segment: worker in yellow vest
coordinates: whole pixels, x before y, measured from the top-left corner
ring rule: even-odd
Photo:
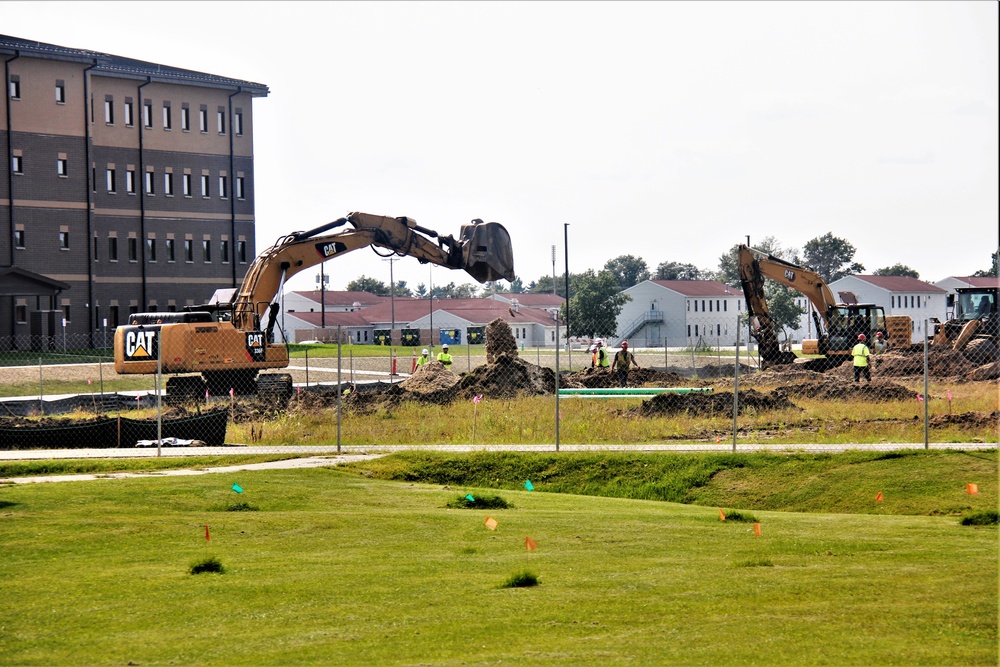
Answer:
[[[416,364],[417,367],[421,367],[430,361],[429,355],[429,351],[426,347],[422,351],[422,355],[417,359]]]
[[[450,370],[452,363],[452,357],[449,353],[449,345],[446,343],[442,345],[442,351],[437,356],[437,360],[443,364],[446,368]]]
[[[870,351],[866,343],[866,336],[863,334],[859,334],[857,343],[852,350],[854,373],[854,382],[859,383],[860,377],[863,375],[868,383],[872,382],[869,363]]]

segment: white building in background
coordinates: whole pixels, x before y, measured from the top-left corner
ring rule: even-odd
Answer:
[[[617,335],[608,341],[612,346],[617,346],[625,339],[634,347],[683,347],[701,345],[736,345],[739,317],[743,312],[744,299],[742,291],[717,281],[647,280],[622,291],[633,299],[624,305],[617,319]]]
[[[828,284],[830,288],[841,302],[845,301],[840,292],[850,292],[856,297],[858,303],[870,303],[882,306],[886,315],[909,316],[913,323],[912,343],[920,342],[929,334],[933,335],[933,325],[925,327],[925,322],[935,318],[942,321],[946,318],[946,290],[931,284],[909,276],[850,275]]]
[[[991,287],[996,288],[1000,287],[1000,278],[993,276],[979,277],[981,276],[966,276],[960,277],[952,276],[936,282],[934,285],[946,291],[945,301],[946,307],[945,320],[953,318],[955,309],[954,301],[954,297],[956,293],[956,288],[967,288],[971,287],[980,288]]]

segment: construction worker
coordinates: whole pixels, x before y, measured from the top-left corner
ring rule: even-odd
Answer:
[[[858,334],[858,343],[853,347],[852,351],[854,371],[854,382],[859,383],[860,378],[863,374],[869,384],[871,381],[871,376],[869,362],[870,351],[866,343],[866,336],[863,334]]]
[[[449,345],[446,343],[442,345],[442,350],[437,356],[437,360],[443,364],[449,371],[452,364],[452,357],[449,353]]]
[[[619,386],[624,389],[627,385],[628,374],[632,365],[639,368],[634,356],[629,350],[627,341],[622,341],[621,348],[614,357],[613,366],[614,370],[619,382]]]
[[[597,367],[602,368],[609,368],[610,362],[606,350],[604,347],[603,340],[598,339],[596,343],[597,347],[596,359]]]
[[[884,335],[880,330],[875,335],[875,341],[872,347],[872,353],[876,355],[881,354],[888,350],[888,342],[885,340]]]
[[[418,368],[424,365],[430,361],[429,355],[429,351],[426,347],[422,351],[421,357],[417,358],[416,365]]]

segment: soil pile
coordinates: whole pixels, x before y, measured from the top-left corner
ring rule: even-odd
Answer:
[[[535,365],[514,356],[504,354],[496,358],[494,362],[475,368],[469,373],[462,376],[456,387],[457,393],[468,399],[480,394],[488,398],[512,398],[522,395],[536,395],[553,394],[555,389],[555,374],[552,369]]]
[[[629,385],[635,387],[654,387],[703,386],[704,383],[697,382],[693,383],[690,379],[676,373],[642,367],[631,370],[628,381]],[[610,388],[618,386],[617,379],[610,369],[587,368],[583,370],[563,375],[560,379],[560,388]]]
[[[496,318],[485,327],[485,341],[487,365],[495,363],[500,357],[505,356],[518,357],[517,345],[509,325],[502,319]]]
[[[686,413],[701,416],[733,416],[733,392],[722,392],[709,394],[696,393],[690,394],[675,394],[669,393],[659,394],[635,408],[625,412],[634,416],[653,417]],[[766,394],[751,389],[739,392],[738,412],[742,414],[748,410],[765,411],[788,409],[798,409],[787,397],[778,392]]]
[[[870,383],[863,381],[855,385],[852,380],[846,383],[842,378],[823,376],[815,379],[783,384],[773,393],[794,398],[798,397],[831,400],[860,398],[865,401],[880,402],[895,400],[909,400],[915,398],[916,392],[887,380],[876,378]]]
[[[406,380],[399,385],[406,391],[418,394],[429,394],[453,388],[459,381],[459,377],[446,368],[441,362],[433,361],[417,367],[416,371]]]

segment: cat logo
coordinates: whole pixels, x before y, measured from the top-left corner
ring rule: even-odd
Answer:
[[[266,358],[266,347],[263,332],[256,331],[246,332],[245,346],[248,357],[251,361],[264,361]]]
[[[794,271],[790,269],[785,269],[784,272],[784,277],[790,281],[790,282],[794,282],[795,278],[795,271]]]
[[[347,248],[346,244],[339,242],[328,242],[326,243],[320,243],[315,246],[320,256],[325,259],[328,259],[339,253],[345,252]]]
[[[137,329],[125,331],[124,343],[126,360],[140,360],[155,359],[157,354],[157,330]]]

